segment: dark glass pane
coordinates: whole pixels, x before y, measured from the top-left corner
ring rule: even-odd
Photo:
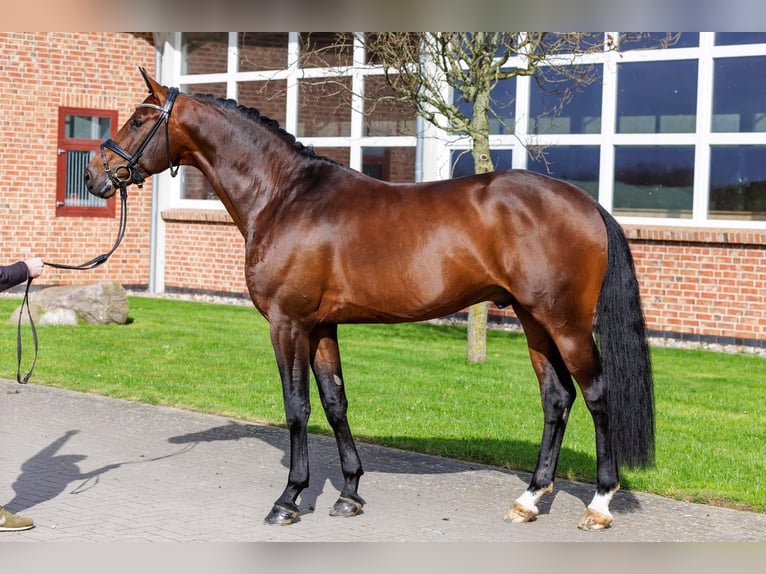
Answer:
[[[237,100],[240,105],[257,109],[261,115],[278,121],[281,127],[285,127],[286,117],[286,94],[287,84],[286,80],[272,80],[268,81],[263,81],[239,82],[237,85],[238,93]]]
[[[66,115],[65,119],[64,134],[65,138],[82,139],[102,140],[110,138],[111,133],[111,122],[109,118],[104,117],[73,115]]]
[[[694,148],[683,146],[617,146],[615,150],[615,178],[613,204],[615,214],[667,217],[691,217],[693,204]]]
[[[350,66],[353,61],[353,35],[349,33],[329,33],[309,32],[299,34],[300,52],[300,64],[302,68],[313,67],[340,66]]]
[[[529,132],[535,134],[568,133],[584,134],[601,132],[602,85],[601,78],[601,65],[597,66],[573,66],[564,71],[550,70],[545,74],[536,74],[531,83]]]
[[[227,90],[227,85],[223,82],[219,82],[217,83],[193,84],[182,85],[181,90],[185,93],[190,95],[201,94],[209,94],[219,98],[226,98]]]
[[[491,107],[489,120],[491,134],[502,134],[514,132],[514,120],[516,89],[516,82],[515,78],[503,80],[498,82],[491,92]],[[461,113],[470,120],[473,116],[473,103],[465,101],[460,93],[456,89],[454,103]]]
[[[474,175],[475,169],[473,158],[469,150],[454,150],[451,155],[452,173],[453,178],[470,175]],[[493,163],[495,171],[507,170],[512,168],[512,150],[492,150],[490,153]]]
[[[182,74],[226,73],[228,65],[228,32],[183,32],[182,37]]]
[[[711,148],[709,214],[710,218],[766,220],[766,161],[766,146],[715,146]]]
[[[351,93],[350,78],[341,77],[328,79],[312,79],[299,81],[299,103],[297,137],[350,137],[351,110],[349,98]]]
[[[412,103],[399,101],[383,76],[367,76],[364,81],[364,93],[365,97],[364,108],[365,115],[364,119],[366,136],[408,136],[415,135],[416,127],[416,112]]]
[[[180,179],[180,197],[183,199],[190,199],[211,200],[218,199],[217,194],[202,173],[197,168],[190,166],[181,166],[179,173]]]
[[[618,73],[617,132],[622,133],[693,133],[696,128],[697,72],[698,65],[696,60],[680,61],[647,62],[620,64]]]
[[[363,149],[362,171],[367,175],[383,180],[400,183],[409,183],[415,181],[415,161],[416,151],[414,147],[369,147]]]
[[[239,71],[277,70],[287,68],[288,62],[287,56],[288,52],[288,33],[274,33],[240,32],[238,36]]]
[[[758,57],[728,58],[716,59],[714,63],[714,82],[712,132],[762,132],[766,131],[766,64],[766,56]]]
[[[564,180],[585,190],[594,198],[598,198],[600,157],[600,149],[596,146],[554,146],[543,149],[544,158],[529,158],[528,163],[528,169],[540,173]]]
[[[621,50],[644,49],[681,48],[688,47],[695,47],[699,45],[699,32],[629,32],[627,33],[621,33],[620,40],[621,46]]]
[[[719,32],[715,34],[715,43],[718,45],[735,45],[761,43],[766,43],[766,33],[758,32]]]

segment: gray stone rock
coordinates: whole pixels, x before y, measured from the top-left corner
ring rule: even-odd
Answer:
[[[38,325],[63,325],[74,326],[78,325],[80,321],[79,316],[76,312],[71,309],[57,308],[45,312],[40,318]]]
[[[123,324],[127,322],[129,308],[126,292],[120,284],[108,281],[104,281],[85,285],[56,286],[29,292],[29,306],[34,322],[42,324],[77,324],[81,323],[102,324]],[[21,306],[18,306],[9,319],[9,323],[17,324]],[[25,309],[22,318],[22,323],[28,323],[28,317]]]

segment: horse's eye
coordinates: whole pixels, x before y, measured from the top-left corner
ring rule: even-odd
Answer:
[[[130,123],[131,127],[135,129],[140,128],[143,124],[144,123],[141,119],[135,118],[133,118]]]

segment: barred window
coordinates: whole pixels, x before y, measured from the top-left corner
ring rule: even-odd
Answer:
[[[83,176],[85,167],[98,151],[102,141],[114,135],[116,131],[117,117],[116,111],[63,107],[59,109],[57,181],[56,198],[56,216],[67,216],[112,217],[115,212],[113,199],[107,200],[91,195],[86,189]]]

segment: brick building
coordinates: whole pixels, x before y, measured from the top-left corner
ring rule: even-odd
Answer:
[[[766,347],[766,167],[766,104],[761,96],[766,88],[766,33],[684,33],[673,48],[632,50],[598,59],[602,79],[574,98],[555,119],[544,117],[545,96],[531,79],[523,76],[499,86],[494,99],[507,102],[504,120],[493,125],[492,146],[496,166],[546,171],[584,187],[617,216],[626,229],[636,260],[648,325],[655,333],[686,338]],[[378,93],[385,88],[378,68],[366,65],[364,53],[353,47],[330,62],[300,58],[305,44],[328,45],[333,39],[320,33],[215,33],[0,33],[2,134],[0,149],[4,177],[0,180],[3,256],[10,261],[36,253],[54,261],[81,262],[109,248],[117,230],[115,207],[71,192],[79,169],[101,138],[123,123],[146,92],[136,68],[143,65],[165,84],[235,99],[241,104],[256,107],[319,152],[383,180],[402,181],[444,179],[473,168],[465,162],[465,141],[428,129],[404,106],[371,106],[336,86]],[[245,294],[243,240],[205,181],[193,169],[183,169],[181,177],[156,176],[141,190],[130,188],[128,234],[114,258],[104,267],[87,273],[88,282],[106,278],[149,291],[202,291]],[[43,279],[50,284],[84,281],[80,273],[49,270]],[[544,165],[530,158],[520,143],[546,145],[549,161]],[[333,82],[326,82],[328,64],[339,67]],[[512,316],[494,310],[494,318],[504,321]]]

